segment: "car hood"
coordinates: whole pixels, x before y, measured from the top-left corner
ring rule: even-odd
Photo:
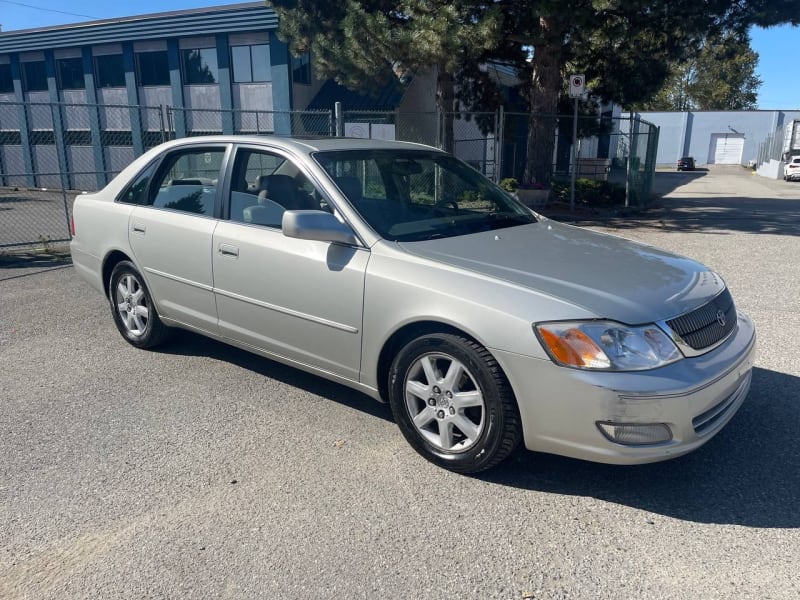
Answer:
[[[415,255],[518,285],[559,299],[581,308],[599,318],[606,318],[629,324],[640,324],[670,318],[696,308],[725,289],[720,277],[698,262],[645,245],[613,236],[601,234],[543,219],[539,223],[457,237],[399,244],[406,251]]]

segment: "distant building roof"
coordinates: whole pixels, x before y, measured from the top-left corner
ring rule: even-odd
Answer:
[[[277,14],[262,2],[248,2],[238,4],[132,16],[41,28],[0,32],[0,53],[50,49],[140,40],[171,38],[189,35],[204,35],[245,31],[277,29],[278,23]]]
[[[340,85],[332,80],[327,80],[308,106],[309,110],[331,110],[336,102],[341,102],[344,110],[358,110],[362,111],[379,110],[394,110],[399,106],[404,94],[404,89],[397,81],[392,80],[383,86],[377,89],[373,95],[360,94]]]

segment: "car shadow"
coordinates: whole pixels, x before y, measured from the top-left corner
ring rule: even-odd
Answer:
[[[755,367],[749,396],[737,415],[715,438],[692,454],[664,462],[634,466],[605,465],[519,449],[508,459],[491,470],[472,477],[497,485],[555,494],[592,497],[668,517],[697,522],[768,528],[800,528],[800,504],[797,500],[797,491],[800,487],[800,443],[796,425],[800,416],[800,377]],[[227,362],[392,423],[390,407],[345,386],[187,331],[177,331],[172,341],[157,351],[190,356],[202,356]]]
[[[729,524],[765,528],[800,528],[800,503],[796,497],[800,486],[800,437],[797,430],[800,396],[800,377],[756,367],[749,396],[737,415],[715,438],[693,453],[670,461],[636,466],[603,465],[522,450],[494,469],[479,476],[482,480],[500,485],[555,494],[592,497],[672,518],[711,524]]]
[[[158,352],[188,356],[201,356],[231,363],[260,375],[303,390],[384,420],[394,422],[389,406],[380,402],[358,391],[337,383],[281,363],[237,348],[185,330],[176,330],[170,342],[153,350]]]
[[[58,269],[68,268],[72,266],[71,258],[68,252],[53,252],[49,253],[30,251],[18,251],[6,254],[0,253],[0,281],[4,281],[36,275]],[[24,270],[36,269],[30,272]]]

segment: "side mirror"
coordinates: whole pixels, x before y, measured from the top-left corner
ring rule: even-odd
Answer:
[[[349,226],[340,222],[333,214],[327,212],[315,210],[290,210],[283,213],[282,222],[282,230],[284,235],[292,238],[330,242],[334,242],[351,245],[356,245],[358,241]]]

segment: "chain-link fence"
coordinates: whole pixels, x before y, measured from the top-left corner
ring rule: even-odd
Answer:
[[[123,105],[6,102],[0,104],[0,248],[35,245],[47,246],[69,240],[69,216],[76,191],[93,191],[102,187],[137,156],[167,139],[161,108]]]
[[[77,193],[98,190],[143,152],[169,139],[210,134],[258,134],[305,136],[339,136],[408,141],[445,148],[496,182],[512,177],[523,183],[529,148],[543,142],[528,137],[535,119],[539,119],[535,131],[552,131],[552,178],[567,181],[575,167],[577,176],[628,184],[632,205],[645,205],[649,199],[658,141],[658,127],[636,118],[581,117],[578,124],[578,161],[574,166],[572,142],[572,115],[533,116],[527,113],[462,113],[378,111],[280,111],[197,109],[156,106],[0,102],[0,248],[62,243],[69,240],[69,218],[72,200]]]
[[[230,134],[250,134],[254,135],[267,134],[289,136],[334,136],[333,112],[324,110],[310,111],[267,111],[236,109],[203,109],[166,107],[167,130],[170,139],[192,136]]]

